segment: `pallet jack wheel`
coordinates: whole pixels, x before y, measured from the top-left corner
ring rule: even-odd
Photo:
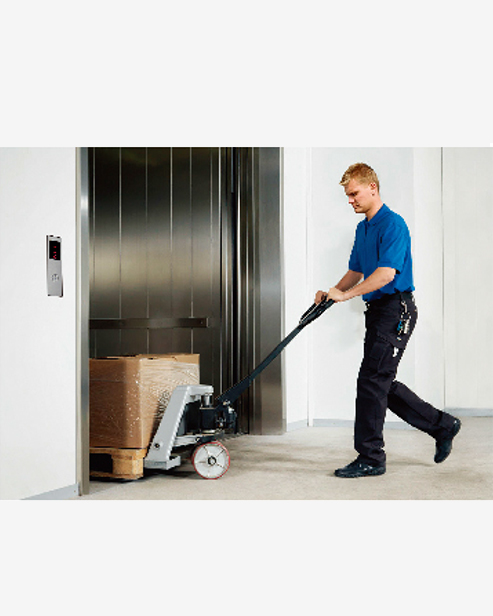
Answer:
[[[230,458],[229,453],[225,446],[216,440],[211,442],[204,443],[196,447],[193,453],[191,460],[196,472],[202,477],[206,479],[218,479],[226,473],[230,465]]]

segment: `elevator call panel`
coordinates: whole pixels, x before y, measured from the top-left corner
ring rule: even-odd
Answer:
[[[49,235],[46,238],[47,260],[47,286],[48,296],[54,296],[63,297],[63,289],[61,251],[61,237],[57,236]]]

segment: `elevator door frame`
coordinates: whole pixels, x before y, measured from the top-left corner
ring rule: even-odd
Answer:
[[[227,174],[221,184],[222,298],[222,322],[223,384],[228,387],[253,369],[283,337],[282,232],[282,148],[220,148],[221,174]],[[91,198],[90,191],[89,148],[77,148],[77,184],[78,292],[77,307],[78,375],[78,475],[81,494],[89,494],[89,306],[90,287],[89,264],[89,212]],[[238,402],[241,432],[255,434],[283,434],[286,430],[286,423],[282,382],[283,362],[281,355],[254,383]],[[230,235],[233,224],[236,240],[233,250]]]

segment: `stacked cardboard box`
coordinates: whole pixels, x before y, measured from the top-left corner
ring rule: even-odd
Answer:
[[[179,385],[200,383],[199,362],[199,354],[169,354],[165,355],[142,355],[90,359],[90,447],[144,448],[148,447],[156,431],[174,389]]]

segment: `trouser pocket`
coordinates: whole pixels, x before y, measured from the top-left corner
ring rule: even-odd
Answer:
[[[392,340],[390,336],[376,332],[367,346],[364,362],[369,370],[378,373],[384,373],[393,372],[396,370],[408,341],[398,339]]]

